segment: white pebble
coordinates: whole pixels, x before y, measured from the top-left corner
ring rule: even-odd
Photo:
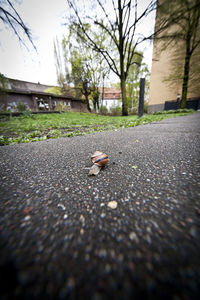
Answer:
[[[24,219],[24,221],[29,221],[31,218],[30,214],[29,216],[28,214]]]
[[[62,204],[60,203],[56,206],[59,207],[64,210],[66,210],[66,207]]]
[[[131,232],[129,235],[130,240],[137,242],[138,242],[138,238],[136,233],[135,232]]]
[[[118,204],[116,201],[111,201],[109,202],[108,202],[107,206],[112,209],[116,209]]]
[[[85,222],[85,218],[82,214],[80,217],[80,221],[82,222],[83,225]]]

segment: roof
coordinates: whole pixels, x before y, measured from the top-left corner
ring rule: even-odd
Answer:
[[[8,88],[7,92],[9,93],[18,94],[26,94],[42,96],[47,96],[57,98],[67,99],[76,100],[82,100],[75,97],[75,93],[73,93],[72,89],[68,89],[70,90],[66,92],[66,95],[59,95],[47,92],[44,91],[50,88],[55,87],[57,86],[55,86],[42,84],[19,80],[17,79],[7,78],[9,82],[8,84]],[[1,86],[0,89],[1,91]]]
[[[48,85],[37,83],[25,81],[16,79],[8,78],[7,78],[9,82],[10,88],[10,89],[15,90],[21,91],[28,90],[36,92],[43,92],[47,89],[53,87],[52,85]]]
[[[38,92],[27,90],[12,90],[10,89],[6,91],[9,94],[27,95],[40,96],[53,97],[51,98],[63,99],[75,101],[81,101],[81,99],[78,99],[72,96],[59,95],[48,93],[42,92]],[[0,90],[1,92],[1,87]]]

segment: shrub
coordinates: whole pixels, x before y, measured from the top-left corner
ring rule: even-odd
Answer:
[[[134,106],[136,107],[130,108],[128,110],[128,114],[131,115],[137,115],[138,113],[138,106]]]
[[[110,114],[113,116],[120,116],[122,114],[122,110],[120,106],[114,106],[110,108]]]
[[[18,104],[17,102],[16,109],[18,112],[24,112],[28,109],[27,108],[26,104],[25,104],[21,102],[19,102]]]
[[[66,111],[66,108],[64,104],[60,102],[60,103],[57,104],[55,108],[55,110],[61,112]]]
[[[99,112],[101,113],[99,114],[107,115],[108,113],[107,107],[102,105],[103,106],[100,106]]]
[[[153,113],[153,115],[171,114],[175,114],[178,113],[176,114],[185,113],[191,113],[196,111],[192,109],[189,109],[185,108],[185,109],[169,110],[158,111]]]

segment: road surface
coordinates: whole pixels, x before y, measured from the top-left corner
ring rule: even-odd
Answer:
[[[1,238],[0,243],[1,291],[2,299],[104,299],[198,299],[200,290],[200,112],[192,115],[164,120],[160,122],[120,130],[68,138],[0,147],[1,182],[0,225]],[[95,177],[88,176],[91,154],[96,150],[101,150],[108,154],[110,159],[108,166]]]

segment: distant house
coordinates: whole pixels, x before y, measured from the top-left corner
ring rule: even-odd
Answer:
[[[110,87],[112,88],[101,88],[100,91],[100,106],[105,106],[109,111],[111,107],[122,106],[121,97],[121,90],[118,88],[114,88]]]
[[[33,111],[52,111],[56,110],[73,111],[87,111],[86,105],[81,99],[77,99],[72,96],[68,95],[65,96],[61,95],[56,95],[51,93],[47,93],[44,91],[53,86],[39,84],[41,83],[34,83],[13,79],[7,78],[8,85],[6,93],[1,93],[0,94],[0,110],[15,111],[18,104],[21,103],[25,104],[27,107],[27,109],[31,109]],[[1,86],[0,91],[1,92]]]

